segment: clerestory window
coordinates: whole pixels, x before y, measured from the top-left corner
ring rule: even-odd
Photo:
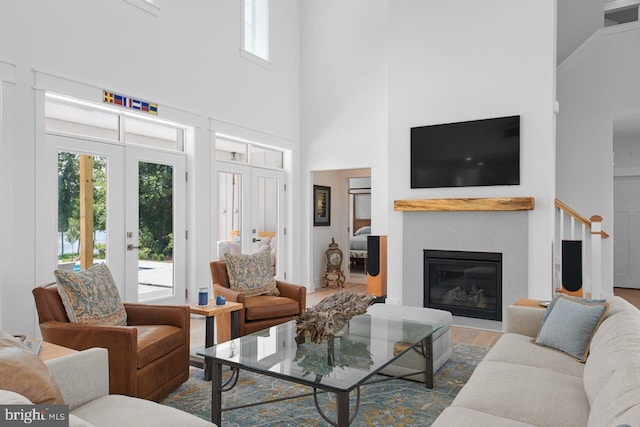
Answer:
[[[243,0],[243,50],[267,61],[269,60],[269,0]]]

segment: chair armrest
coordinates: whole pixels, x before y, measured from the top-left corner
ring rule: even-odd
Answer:
[[[215,297],[219,295],[224,297],[227,301],[236,302],[244,304],[245,300],[245,296],[243,292],[228,288],[225,287],[216,283],[213,288]]]
[[[536,337],[546,310],[542,308],[510,305],[506,308],[505,333],[516,333],[534,338]]]
[[[108,395],[109,387],[108,351],[102,348],[93,348],[50,360],[45,362],[70,410],[74,409],[94,399]]]
[[[277,281],[277,286],[280,292],[281,296],[290,298],[298,301],[300,310],[299,314],[302,314],[306,308],[306,288],[302,286],[284,282]]]
[[[48,321],[40,324],[40,329],[44,340],[62,346],[79,350],[84,350],[94,347],[106,348],[109,353],[109,382],[110,390],[118,390],[119,394],[127,394],[135,396],[137,389],[136,377],[137,373],[137,328],[128,326],[99,326],[81,325],[72,323],[52,321]]]
[[[190,323],[190,311],[188,305],[153,305],[147,304],[126,303],[124,304],[127,314],[127,325],[131,326],[140,325],[168,325],[175,326],[181,329],[189,329]]]

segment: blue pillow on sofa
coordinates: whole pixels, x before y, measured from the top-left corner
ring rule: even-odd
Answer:
[[[537,336],[533,343],[557,349],[566,353],[582,362],[586,361],[592,336],[605,316],[609,304],[604,300],[593,300],[571,297],[559,293],[548,308]]]

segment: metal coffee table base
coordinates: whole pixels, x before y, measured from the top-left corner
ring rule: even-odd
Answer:
[[[425,369],[421,372],[414,372],[397,377],[392,377],[370,381],[366,381],[356,386],[357,394],[356,406],[353,415],[350,415],[350,392],[312,386],[313,392],[262,401],[249,404],[230,407],[222,409],[222,393],[231,389],[236,385],[239,373],[239,367],[231,363],[222,363],[216,360],[210,362],[212,377],[212,394],[211,421],[218,426],[222,426],[222,412],[237,409],[309,396],[313,396],[316,408],[324,420],[336,427],[345,427],[350,425],[358,413],[360,397],[360,386],[411,376],[420,373],[425,372],[425,388],[434,388],[433,355],[433,343],[431,335],[414,346],[414,350],[419,352],[425,357]],[[332,392],[336,394],[337,419],[333,420],[324,413],[318,404],[317,394]],[[309,385],[274,373],[269,373],[242,367],[242,369],[304,385]],[[229,379],[223,385],[222,370],[223,365],[231,366],[235,371]],[[228,388],[229,383],[233,383]]]

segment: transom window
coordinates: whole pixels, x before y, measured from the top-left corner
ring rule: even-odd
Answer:
[[[155,118],[147,118],[140,115],[105,106],[47,92],[45,106],[46,130],[50,132],[75,136],[82,136],[99,139],[117,141],[128,144],[132,144],[183,152],[186,128],[168,121]]]
[[[248,52],[261,58],[267,61],[269,60],[269,0],[243,0],[243,49]]]
[[[230,136],[223,136],[216,133],[215,142],[215,160],[251,165],[252,166],[263,167],[282,170],[284,167],[284,156],[282,151],[262,146]]]

